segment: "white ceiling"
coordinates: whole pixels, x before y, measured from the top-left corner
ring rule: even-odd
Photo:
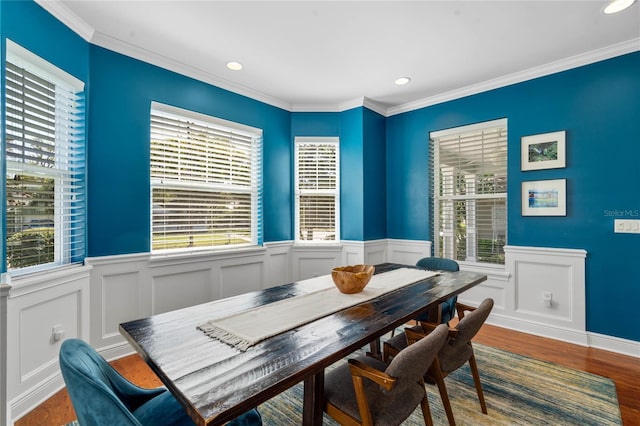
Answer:
[[[640,49],[640,3],[616,15],[605,15],[601,11],[606,2],[601,0],[577,1],[317,1],[194,1],[38,0],[39,4],[92,43],[168,68],[289,110],[338,110],[356,101],[370,103],[386,113],[481,91]],[[231,60],[245,64],[239,73],[228,70],[224,65]],[[401,87],[394,85],[394,79],[409,76],[412,83]]]

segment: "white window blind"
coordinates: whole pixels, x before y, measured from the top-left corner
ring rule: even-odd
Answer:
[[[11,41],[7,40],[5,111],[6,151],[6,230],[7,270],[25,272],[52,266],[81,262],[85,255],[85,103],[83,83]]]
[[[462,261],[504,264],[504,247],[506,240],[507,164],[507,126],[505,119],[431,133],[433,197],[433,207],[434,245],[436,256]]]
[[[334,242],[340,239],[339,231],[339,143],[337,138],[307,138],[297,137],[295,141],[295,177],[296,241],[315,241]]]
[[[261,245],[261,171],[262,141],[261,130],[153,102],[151,114],[151,153],[152,225],[152,250],[156,251],[223,246]]]

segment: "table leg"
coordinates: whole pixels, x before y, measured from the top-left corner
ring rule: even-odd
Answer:
[[[369,355],[379,360],[382,360],[382,354],[381,347],[380,338],[379,338],[372,340],[369,344]]]
[[[324,370],[320,371],[320,372],[308,377],[304,381],[303,419],[303,426],[321,426],[323,422],[323,405],[324,375]]]

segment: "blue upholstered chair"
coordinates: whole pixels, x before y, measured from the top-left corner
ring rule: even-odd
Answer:
[[[430,270],[438,270],[454,272],[459,271],[459,266],[457,262],[451,259],[436,257],[426,257],[419,260],[416,264],[419,268]],[[439,309],[439,323],[449,324],[447,323],[455,317],[456,309],[457,295],[441,303]],[[421,321],[428,321],[427,314],[425,314],[415,319]]]
[[[79,339],[68,339],[62,343],[59,355],[60,368],[80,425],[87,426],[164,425],[194,425],[191,419],[170,392],[166,388],[144,389],[135,385],[122,376],[101,357],[91,346]],[[261,425],[261,418],[257,410],[251,410],[230,422],[229,425],[238,426]]]

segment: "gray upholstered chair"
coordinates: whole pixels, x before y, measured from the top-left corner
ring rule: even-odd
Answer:
[[[59,355],[60,368],[73,406],[80,424],[90,426],[109,426],[174,425],[185,426],[194,424],[180,404],[166,388],[147,389],[140,388],[123,377],[90,346],[80,339],[68,339],[62,343]],[[262,425],[261,418],[257,410],[251,410],[227,424],[233,426]]]
[[[423,379],[423,376],[430,367],[436,355],[447,339],[448,331],[446,325],[437,328],[426,338],[400,352],[388,366],[375,358],[362,356],[351,359],[326,374],[324,387],[325,411],[342,425],[400,425],[420,404],[426,425],[432,425],[432,421]]]
[[[419,268],[430,270],[435,270],[455,272],[459,270],[459,265],[455,260],[437,257],[426,257],[419,260],[416,264]],[[438,323],[448,324],[449,321],[455,317],[456,310],[455,306],[457,301],[457,296],[454,296],[441,303],[439,307],[438,316]],[[415,318],[419,321],[428,321],[426,314]]]
[[[487,414],[487,410],[471,340],[477,333],[485,322],[491,311],[494,303],[492,299],[487,298],[476,308],[458,303],[456,305],[460,321],[454,329],[450,329],[448,341],[439,352],[431,367],[424,378],[429,382],[437,384],[450,425],[455,425],[455,422],[444,380],[447,375],[469,362],[470,367],[483,414]],[[413,327],[404,332],[393,337],[383,343],[384,359],[387,362],[391,361],[407,347],[407,333],[415,332],[428,334],[441,325],[430,323],[421,322],[419,326]]]

